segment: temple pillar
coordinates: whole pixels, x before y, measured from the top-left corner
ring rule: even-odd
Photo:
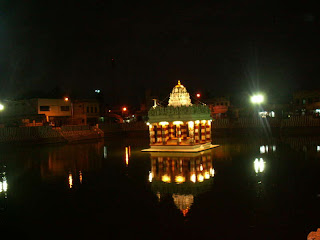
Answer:
[[[206,131],[206,125],[205,127],[206,123],[201,123],[201,137],[200,142],[205,142],[206,140],[206,134],[205,129]]]
[[[181,143],[181,129],[179,124],[176,125],[177,139],[177,145],[180,145]]]
[[[167,143],[169,136],[168,129],[168,125],[163,125],[162,128],[162,141],[163,145],[167,144]]]
[[[193,146],[194,142],[194,123],[195,122],[191,121],[189,123],[188,121],[189,134],[190,140],[190,142]]]
[[[206,142],[211,142],[211,121],[207,121],[209,122],[206,124]]]
[[[174,137],[174,126],[171,122],[168,127],[169,127],[169,139],[173,139]]]
[[[196,122],[195,125],[194,131],[194,135],[195,143],[198,144],[200,143],[199,132],[199,123]]]
[[[184,124],[180,126],[181,130],[181,136],[182,140],[186,140],[187,138],[187,126],[188,125]]]
[[[162,141],[162,130],[161,125],[157,125],[157,134],[156,132],[157,136],[157,143],[161,143]]]
[[[155,125],[149,125],[149,129],[150,139],[150,144],[154,144],[155,142]]]

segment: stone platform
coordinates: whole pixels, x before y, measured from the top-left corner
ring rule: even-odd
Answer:
[[[210,143],[206,143],[204,144],[192,145],[186,146],[188,145],[154,145],[147,149],[140,150],[143,152],[188,152],[192,153],[199,152],[214,148],[220,146],[218,145],[213,145]]]

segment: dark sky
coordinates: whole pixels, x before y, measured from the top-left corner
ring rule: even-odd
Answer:
[[[190,92],[199,91],[217,95],[236,94],[240,96],[259,90],[278,96],[287,94],[298,88],[319,88],[320,24],[319,10],[313,2],[305,1],[298,3],[278,1],[175,1],[71,1],[30,1],[1,0],[0,6],[0,97],[18,97],[29,91],[50,91],[58,86],[73,96],[86,96],[97,88],[101,89],[107,97],[117,98],[121,103],[136,102],[144,98],[144,91],[149,88],[156,94],[163,96],[168,94],[179,78]]]

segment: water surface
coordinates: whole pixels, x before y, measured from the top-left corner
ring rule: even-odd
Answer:
[[[124,137],[88,143],[53,145],[20,146],[4,145],[0,146],[0,231],[2,235],[31,237],[35,239],[57,238],[62,239],[75,239],[96,238],[116,239],[127,237],[133,239],[193,239],[197,238],[220,239],[305,239],[308,233],[320,227],[320,173],[320,138],[311,137],[263,139],[259,138],[218,138],[213,141],[221,147],[198,154],[177,154],[141,153],[141,149],[148,147],[148,139]]]

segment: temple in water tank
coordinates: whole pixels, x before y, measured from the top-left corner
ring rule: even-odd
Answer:
[[[204,104],[192,104],[191,101],[190,96],[185,87],[178,80],[178,84],[173,89],[170,95],[168,106],[161,106],[156,104],[149,110],[148,115],[149,120],[148,120],[150,139],[150,148],[141,151],[149,151],[194,152],[199,152],[218,146],[211,144],[211,125],[212,121],[210,108]]]

